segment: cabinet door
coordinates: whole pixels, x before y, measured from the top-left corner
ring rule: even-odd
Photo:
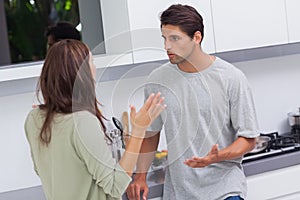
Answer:
[[[300,11],[299,13],[300,1],[298,0],[286,0],[287,21],[288,25],[289,43],[295,42],[299,42],[300,40],[300,25],[299,27]]]
[[[160,60],[167,59],[163,44],[163,40],[161,36],[159,14],[169,6],[173,3],[176,3],[176,1],[169,1],[151,0],[153,1],[145,0],[127,0],[128,12],[130,25],[131,39],[133,51],[133,57],[134,63],[147,62],[147,61]]]
[[[131,35],[131,39],[133,51],[133,57],[134,63],[146,62],[148,61],[168,59],[163,46],[163,40],[161,36],[160,23],[160,13],[166,9],[170,6],[175,3],[188,4],[194,6],[200,13],[204,15],[206,21],[205,25],[207,28],[207,32],[212,33],[209,35],[208,33],[204,38],[203,45],[204,45],[203,49],[209,52],[214,52],[213,34],[212,27],[211,21],[211,17],[210,0],[193,0],[189,1],[177,0],[163,0],[165,1],[157,0],[127,0],[129,20]]]
[[[218,52],[235,50],[251,48],[274,45],[283,44],[288,42],[287,25],[286,21],[285,4],[284,0],[225,0],[211,0],[212,4],[212,12],[214,29],[215,33],[216,51]]]
[[[248,193],[247,200],[263,200],[267,199],[278,200],[293,200],[297,197],[299,197],[300,191],[300,165],[296,165],[290,167],[284,168],[247,177]]]
[[[272,198],[272,200],[299,200],[300,198],[300,192],[295,193],[286,195],[276,198]]]

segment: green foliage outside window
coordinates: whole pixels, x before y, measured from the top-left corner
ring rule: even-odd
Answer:
[[[67,21],[76,26],[79,24],[78,0],[4,0],[5,10],[6,11],[7,27],[10,49],[12,63],[15,63],[27,61],[41,60],[45,57],[47,45],[47,39],[45,35],[45,31],[47,27],[54,24],[59,21]]]

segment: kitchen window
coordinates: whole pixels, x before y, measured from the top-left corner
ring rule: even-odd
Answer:
[[[40,61],[45,58],[47,47],[47,38],[45,35],[45,31],[47,27],[61,21],[66,21],[77,27],[77,28],[81,33],[83,42],[84,42],[92,49],[103,41],[100,1],[98,0],[81,1],[75,0],[0,0],[0,44],[1,48],[0,59],[0,67],[27,62]],[[102,49],[97,49],[97,54],[106,52],[103,45]]]

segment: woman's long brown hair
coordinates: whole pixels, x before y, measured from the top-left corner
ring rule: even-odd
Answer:
[[[90,56],[88,47],[83,43],[79,41],[68,39],[56,43],[48,50],[39,80],[37,88],[37,94],[38,98],[41,91],[44,103],[39,106],[39,108],[45,111],[45,120],[41,129],[40,136],[41,143],[48,145],[51,140],[51,125],[53,118],[56,113],[60,113],[67,114],[84,110],[88,111],[96,116],[101,124],[104,132],[107,131],[103,122],[104,118],[98,107],[98,102],[96,98],[95,83],[89,63]]]

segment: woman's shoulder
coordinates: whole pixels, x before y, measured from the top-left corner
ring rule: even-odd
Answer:
[[[43,111],[38,108],[32,108],[27,115],[26,120],[25,118],[25,123],[24,125],[25,131],[34,130],[37,128],[41,127],[45,118],[45,117],[43,113],[45,112]]]
[[[57,123],[65,121],[74,121],[80,121],[84,120],[91,121],[98,121],[97,117],[95,115],[88,111],[80,111],[76,112],[68,114],[60,113],[56,113],[53,120]],[[36,123],[40,121],[41,122],[43,122],[45,119],[46,112],[43,110],[39,108],[32,108],[34,109],[30,110],[28,114],[26,119],[26,123],[29,123],[33,121]]]
[[[97,120],[97,117],[93,114],[91,112],[87,111],[83,110],[85,111],[78,111],[73,113],[72,116],[80,120],[85,119],[93,120]]]
[[[97,134],[102,131],[101,125],[97,117],[93,114],[88,111],[79,111],[72,114],[73,121],[72,119],[72,122],[74,127],[76,131],[76,135],[77,135],[82,139],[90,136],[87,135],[93,135],[93,133],[95,133]],[[88,133],[90,134],[85,134]]]
[[[98,119],[95,115],[88,111],[77,111],[79,112],[74,112],[72,115],[72,120],[76,127],[79,128],[87,129],[87,127],[96,127],[100,126],[99,120]]]
[[[31,119],[38,120],[38,119],[41,120],[44,118],[44,111],[39,108],[34,108],[32,109],[31,109],[27,115],[27,120]]]

